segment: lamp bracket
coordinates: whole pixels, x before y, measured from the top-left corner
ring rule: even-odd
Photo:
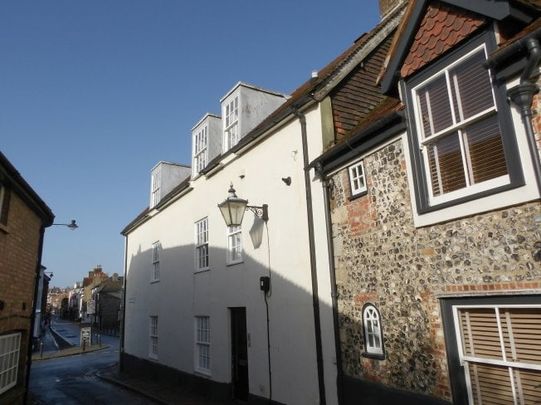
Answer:
[[[268,205],[266,204],[261,205],[263,206],[246,206],[246,210],[247,209],[254,213],[257,217],[261,219],[265,222],[267,222],[269,218],[268,215]]]

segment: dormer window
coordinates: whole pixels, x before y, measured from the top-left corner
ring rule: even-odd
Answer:
[[[161,171],[158,167],[157,169],[156,169],[152,172],[151,181],[151,208],[158,204],[160,200]]]
[[[151,173],[150,202],[149,208],[153,208],[159,204],[162,199],[168,195],[173,189],[190,176],[191,170],[190,166],[161,161],[152,168]]]
[[[493,82],[490,73],[484,66],[488,54],[494,46],[494,40],[486,34],[451,52],[406,82],[408,93],[408,110],[415,125],[411,127],[412,145],[411,153],[418,171],[416,179],[418,209],[420,214],[467,202],[521,185],[521,168],[508,104],[505,99],[505,89],[497,83]]]
[[[482,65],[486,58],[483,46],[454,64],[444,69],[414,90],[416,98],[416,118],[422,134],[420,146],[424,152],[425,163],[429,173],[430,190],[432,199],[436,201],[459,191],[465,192],[481,187],[485,188],[508,183],[507,168],[502,139],[489,73]],[[494,184],[489,186],[487,182],[491,180]]]
[[[205,126],[199,129],[194,135],[193,143],[194,147],[194,155],[193,162],[194,174],[198,173],[205,168],[208,162],[208,126]]]
[[[225,126],[224,130],[225,136],[225,144],[226,150],[230,149],[238,143],[240,139],[239,127],[238,123],[239,119],[239,97],[235,96],[232,100],[225,105]]]

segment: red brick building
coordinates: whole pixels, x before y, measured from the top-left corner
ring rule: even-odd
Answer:
[[[22,404],[26,394],[30,361],[34,301],[36,282],[40,269],[44,230],[53,223],[54,215],[48,207],[0,151],[0,404]]]

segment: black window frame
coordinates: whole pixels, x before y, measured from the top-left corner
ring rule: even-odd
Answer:
[[[453,311],[453,307],[457,305],[525,305],[541,304],[541,295],[531,294],[523,295],[503,295],[481,296],[457,297],[450,297],[440,298],[440,304],[445,343],[447,355],[448,370],[452,396],[454,405],[468,405],[468,395],[466,385],[466,379],[464,369],[460,364]]]
[[[9,213],[10,197],[11,191],[6,183],[0,182],[0,225],[7,226]]]
[[[425,166],[422,153],[419,147],[419,135],[416,130],[416,122],[413,93],[412,89],[424,81],[430,78],[450,64],[481,45],[485,45],[488,55],[497,49],[496,37],[493,29],[489,28],[474,37],[434,62],[430,64],[406,80],[400,83],[406,106],[408,143],[412,166],[415,199],[417,204],[417,213],[420,215],[450,207],[519,187],[525,184],[519,151],[509,103],[507,99],[506,83],[496,79],[492,73],[492,81],[496,105],[502,137],[502,141],[510,182],[504,185],[440,203],[430,205],[430,195],[427,169]]]

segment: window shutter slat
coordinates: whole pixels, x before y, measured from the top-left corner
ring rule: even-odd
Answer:
[[[522,370],[517,371],[521,384],[523,392],[524,404],[529,405],[537,404],[541,403],[541,372],[530,371]]]
[[[479,364],[475,365],[469,364],[470,374],[473,375],[473,367],[476,366],[477,369],[478,381],[472,381],[472,388],[473,392],[478,392],[483,400],[482,403],[499,404],[513,404],[513,395],[508,368],[504,367],[490,367]],[[474,395],[474,403],[476,404],[480,403],[477,399],[477,395]]]
[[[459,140],[456,133],[451,134],[440,138],[432,144],[428,145],[429,151],[429,161],[433,191],[433,195],[438,195],[459,189],[466,186],[466,182],[464,172],[464,168]]]
[[[541,364],[541,309],[511,309],[506,311],[506,315],[509,317],[511,326],[510,331],[506,323],[503,331],[506,344],[510,346],[507,351],[507,355],[512,357],[513,351],[511,348],[511,342],[514,342],[514,351],[517,357],[512,359],[515,361],[529,363]]]
[[[500,128],[495,114],[487,118],[471,125],[464,130],[465,141],[469,146],[469,155],[470,165],[473,176],[472,183],[478,183],[507,174],[507,168]]]
[[[484,51],[480,51],[459,65],[450,72],[458,88],[458,94],[454,94],[455,99],[460,100],[462,115],[462,120],[471,117],[476,114],[493,106],[494,104],[490,79],[488,70],[483,67],[483,63],[485,59]],[[456,93],[456,88],[453,86],[454,93]]]

